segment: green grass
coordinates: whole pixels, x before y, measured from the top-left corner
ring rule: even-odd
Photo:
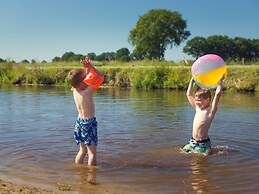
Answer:
[[[190,72],[191,66],[187,66],[182,63],[176,64],[172,62],[148,61],[120,62],[115,61],[110,62],[100,63],[94,63],[94,66],[99,69],[102,74],[104,75],[105,79],[104,87],[130,87],[146,89],[161,89],[165,88],[170,89],[181,89],[185,90],[187,88],[191,74]],[[74,62],[69,63],[59,62],[57,63],[33,64],[16,64],[0,63],[0,83],[11,84],[20,83],[30,85],[28,84],[37,85],[68,85],[66,75],[72,69],[81,67],[80,63]],[[254,62],[253,64],[247,65],[239,65],[241,64],[233,65],[234,64],[228,65],[228,75],[224,84],[224,88],[231,91],[259,91],[259,62]]]

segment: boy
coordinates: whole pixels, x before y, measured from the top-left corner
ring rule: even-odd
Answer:
[[[215,95],[211,105],[210,104],[211,98],[211,94],[209,89],[204,88],[200,89],[195,93],[195,97],[192,96],[192,91],[194,82],[193,78],[191,79],[186,93],[188,100],[191,105],[195,110],[196,111],[193,122],[193,128],[192,137],[189,142],[189,144],[188,144],[183,147],[183,151],[188,152],[198,153],[200,154],[207,155],[210,153],[211,147],[211,143],[208,135],[208,131],[212,122],[213,119],[217,111],[217,108],[221,94],[222,90],[222,85],[224,76],[223,76],[217,88],[216,89]]]
[[[75,158],[75,164],[82,164],[87,153],[88,156],[88,166],[96,165],[96,149],[98,141],[97,132],[97,123],[95,115],[95,107],[93,98],[93,94],[95,89],[89,85],[83,82],[91,67],[99,74],[99,73],[91,64],[91,60],[88,58],[84,58],[86,59],[80,61],[84,68],[84,70],[71,70],[68,74],[68,80],[73,88],[73,95],[77,110],[78,110],[78,117],[76,121],[74,135],[75,140],[77,144],[81,144],[79,150]]]

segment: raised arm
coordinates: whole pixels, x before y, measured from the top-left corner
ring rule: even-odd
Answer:
[[[214,116],[217,111],[218,104],[220,99],[220,97],[222,93],[222,85],[224,80],[224,76],[223,76],[220,81],[219,84],[216,89],[214,98],[213,98],[211,111],[211,115]]]
[[[194,80],[195,79],[191,78],[188,88],[186,94],[188,100],[192,107],[195,108],[195,102],[192,92],[193,94],[193,88]]]
[[[94,69],[94,70],[97,74],[101,75],[99,71],[95,68],[93,67],[92,62],[90,58],[86,57],[85,59],[81,60],[80,61],[80,62],[84,68],[87,74],[90,72],[90,69]]]

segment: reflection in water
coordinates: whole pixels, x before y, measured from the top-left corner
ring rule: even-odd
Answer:
[[[88,184],[95,185],[97,184],[96,179],[96,167],[92,166],[88,166],[87,168],[80,168],[80,184],[84,184],[82,185]]]
[[[209,158],[205,157],[194,156],[191,162],[191,166],[190,166],[192,171],[191,176],[191,185],[194,191],[195,191],[200,194],[201,193],[208,193],[208,188],[209,188],[213,187],[211,185],[213,182],[209,176],[208,159]]]
[[[231,108],[238,109],[242,108],[249,109],[254,109],[258,107],[259,105],[259,103],[257,99],[259,98],[259,93],[247,93],[243,94],[237,93],[224,93],[222,96],[222,98],[220,104],[227,108]]]
[[[81,194],[88,192],[86,193],[90,193],[95,188],[97,184],[96,173],[96,167],[89,166],[85,166],[81,165],[77,167],[79,179],[79,183],[75,185],[77,189],[75,189],[79,191],[77,192]]]
[[[258,193],[259,141],[258,117],[259,111],[259,96],[255,94],[223,94],[218,112],[210,130],[210,135],[215,153],[207,157],[199,157],[181,154],[178,150],[189,138],[191,134],[193,111],[187,102],[184,92],[180,92],[169,90],[157,90],[149,91],[108,89],[98,90],[95,97],[98,123],[98,133],[100,142],[98,146],[98,169],[92,169],[85,166],[74,167],[73,159],[77,149],[73,139],[73,126],[77,115],[70,90],[59,87],[46,88],[34,87],[1,87],[0,92],[0,140],[1,144],[0,155],[0,176],[19,179],[37,186],[46,185],[55,189],[58,182],[71,185],[77,193],[153,193],[157,194],[186,193]]]

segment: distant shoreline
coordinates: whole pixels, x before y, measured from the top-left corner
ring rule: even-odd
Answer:
[[[153,89],[163,89],[186,90],[191,76],[190,66],[179,64],[174,64],[169,62],[149,61],[144,62],[140,61],[140,62],[121,63],[117,62],[101,64],[96,64],[96,68],[104,75],[105,81],[102,87],[125,88],[135,88],[148,90]],[[63,63],[33,64],[10,64],[0,63],[0,84],[26,85],[65,86],[70,86],[67,82],[67,73],[72,69],[81,68],[81,65],[75,62],[67,63],[69,62]],[[259,91],[259,66],[257,61],[254,65],[231,65],[227,66],[228,70],[228,74],[223,86],[225,90],[239,92],[252,92]]]

